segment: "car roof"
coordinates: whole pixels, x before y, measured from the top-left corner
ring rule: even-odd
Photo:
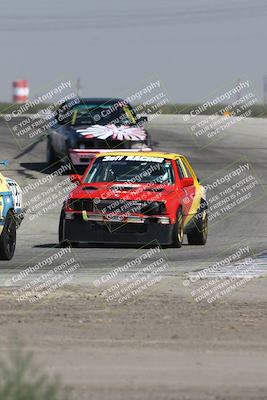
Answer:
[[[96,156],[97,158],[109,155],[110,156],[138,156],[153,157],[157,157],[174,160],[180,158],[184,156],[179,154],[174,153],[162,152],[146,151],[148,152],[140,151],[136,152],[130,151],[119,151],[121,152],[111,151],[113,152],[101,153]]]

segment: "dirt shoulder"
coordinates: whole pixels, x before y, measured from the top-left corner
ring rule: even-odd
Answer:
[[[33,306],[17,303],[10,289],[1,289],[0,301],[1,353],[5,353],[12,344],[12,335],[17,336],[24,342],[25,348],[33,350],[39,363],[45,366],[51,374],[59,373],[64,384],[68,385],[73,399],[208,399],[265,399],[267,395],[267,343],[266,339],[267,325],[267,290],[267,279],[258,279],[227,298],[227,302],[218,303],[204,313],[194,303],[187,289],[182,287],[181,281],[168,279],[163,283],[129,305],[109,306],[93,286],[66,286],[41,303]]]

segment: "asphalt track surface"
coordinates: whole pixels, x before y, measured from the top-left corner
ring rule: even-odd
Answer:
[[[206,246],[189,246],[186,241],[181,249],[168,248],[164,250],[170,268],[165,274],[172,276],[182,276],[185,272],[192,271],[222,258],[222,254],[228,254],[239,247],[240,243],[247,243],[255,254],[264,251],[267,246],[266,233],[267,216],[266,195],[267,185],[266,153],[267,145],[266,137],[267,129],[267,121],[263,119],[249,119],[236,123],[214,141],[202,142],[200,137],[197,145],[189,129],[191,125],[184,121],[182,116],[161,116],[149,123],[148,128],[155,143],[154,150],[177,152],[183,154],[188,157],[198,174],[200,179],[208,183],[214,181],[212,175],[217,174],[225,167],[245,157],[258,180],[258,186],[254,189],[256,194],[252,194],[252,200],[244,203],[242,208],[236,207],[227,213],[219,222],[210,224],[208,241]],[[55,252],[57,241],[58,222],[60,211],[60,205],[56,205],[42,216],[31,219],[27,215],[18,232],[18,236],[16,253],[11,262],[0,261],[1,272],[0,283],[4,286],[7,278]],[[36,144],[25,142],[29,147],[20,148],[4,120],[0,120],[0,159],[9,159],[11,164],[4,170],[4,175],[15,178],[22,188],[43,178],[48,175],[49,171],[41,172],[46,168],[45,153],[45,140],[39,140]],[[136,250],[129,247],[111,246],[90,246],[74,249],[75,255],[80,262],[81,268],[75,272],[75,282],[79,283],[91,281],[123,260],[131,259],[132,252]],[[42,185],[40,191],[47,191],[54,182]],[[36,195],[36,191],[29,191],[26,196],[26,200]],[[67,177],[63,176],[55,178],[57,183]]]

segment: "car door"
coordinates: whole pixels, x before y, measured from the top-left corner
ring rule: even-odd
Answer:
[[[189,186],[187,187],[182,187],[181,205],[182,205],[183,212],[186,216],[190,214],[190,210],[191,210],[194,197],[194,186]],[[187,173],[186,169],[181,159],[177,159],[176,162],[177,167],[180,180],[189,177]]]
[[[193,185],[184,188],[185,194],[189,199],[190,197],[190,201],[188,201],[188,205],[187,209],[188,215],[192,216],[196,214],[198,211],[200,207],[201,200],[203,193],[202,186],[199,184],[197,176],[194,170],[189,162],[185,157],[181,157],[180,161],[182,165],[185,172],[185,176],[188,177],[193,178],[194,181]]]
[[[60,127],[60,131],[58,137],[58,151],[61,157],[65,157],[67,154],[67,144],[69,141],[70,131],[67,123],[67,125],[62,126]]]
[[[66,142],[68,141],[69,131],[68,126],[69,128],[69,120],[67,119],[63,119],[64,115],[66,114],[66,110],[64,105],[58,110],[57,117],[58,122],[53,131],[53,146],[57,154],[62,157],[66,156]]]

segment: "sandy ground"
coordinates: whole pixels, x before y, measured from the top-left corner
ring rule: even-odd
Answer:
[[[192,300],[187,288],[183,288],[180,280],[168,278],[133,302],[123,305],[108,305],[96,289],[91,286],[67,286],[36,305],[18,304],[9,289],[2,289],[0,322],[1,330],[0,346],[2,355],[13,345],[12,336],[17,337],[24,343],[24,347],[33,351],[39,364],[43,365],[51,375],[59,374],[72,399],[220,399],[267,399],[267,370],[266,366],[267,354],[266,333],[267,329],[266,310],[267,297],[266,293],[267,281],[263,277],[253,281],[204,312]]]

